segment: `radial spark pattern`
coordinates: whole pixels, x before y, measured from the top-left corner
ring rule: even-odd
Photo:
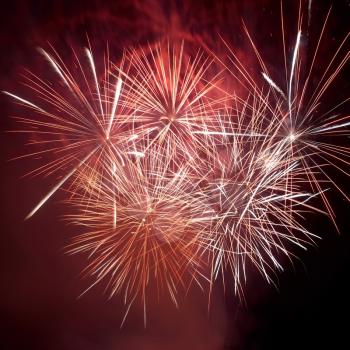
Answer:
[[[226,59],[208,50],[191,51],[183,44],[164,43],[126,50],[119,61],[110,62],[108,55],[104,55],[102,74],[98,73],[102,62],[95,62],[91,49],[87,49],[81,58],[73,49],[74,65],[69,67],[54,50],[41,52],[53,72],[45,79],[27,71],[25,84],[29,86],[33,98],[26,98],[5,92],[27,108],[26,116],[17,118],[23,127],[18,131],[32,134],[30,145],[38,148],[25,156],[44,157],[45,163],[32,172],[37,175],[60,174],[57,183],[27,217],[31,217],[60,187],[68,193],[67,203],[72,210],[65,219],[76,224],[85,232],[78,234],[69,248],[70,252],[86,252],[89,258],[87,272],[96,278],[96,283],[107,279],[110,294],[123,293],[128,308],[139,296],[145,305],[148,288],[154,282],[159,292],[165,289],[176,305],[179,286],[186,289],[193,284],[213,283],[220,275],[225,281],[233,280],[236,292],[240,293],[247,278],[247,265],[254,265],[269,282],[273,282],[273,273],[282,269],[281,254],[291,258],[294,254],[294,245],[305,249],[317,240],[318,235],[308,231],[303,220],[311,212],[328,215],[336,226],[335,215],[327,194],[334,187],[349,201],[348,193],[335,181],[334,170],[348,176],[350,152],[347,142],[349,135],[350,117],[337,111],[349,100],[338,101],[321,109],[320,105],[349,59],[348,34],[330,58],[321,75],[313,76],[326,29],[327,14],[318,41],[311,52],[302,43],[306,38],[300,10],[297,30],[292,45],[287,44],[282,6],[282,66],[285,72],[285,81],[280,81],[271,74],[272,69],[265,61],[246,27],[247,39],[257,59],[254,74],[225,39]],[[227,271],[232,279],[225,277]]]

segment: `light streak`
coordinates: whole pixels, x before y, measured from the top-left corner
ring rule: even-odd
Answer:
[[[57,190],[61,188],[61,187],[69,178],[73,176],[78,169],[95,153],[98,148],[97,146],[96,148],[89,153],[84,159],[80,161],[76,167],[75,167],[60,180],[47,194],[33,209],[26,217],[26,220],[30,218],[44,205]]]

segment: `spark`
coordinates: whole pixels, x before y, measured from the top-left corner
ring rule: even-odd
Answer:
[[[294,78],[294,75],[297,57],[299,49],[301,36],[301,31],[298,31],[295,47],[294,48],[290,74],[288,90],[288,102],[290,118],[292,118],[291,114],[292,112],[292,86]]]
[[[119,78],[118,77],[117,84],[115,90],[115,94],[112,109],[109,124],[107,129],[106,138],[108,141],[109,139],[110,133],[113,123],[118,102],[121,90],[122,82],[123,81]]]
[[[33,209],[26,217],[25,220],[29,219],[30,218],[43,206],[58,189],[71,177],[72,177],[79,168],[95,153],[98,148],[97,146],[96,148],[87,155],[83,160],[79,162],[77,166],[74,168],[59,181],[47,194]]]
[[[286,99],[284,92],[280,89],[276,83],[264,72],[262,72],[263,78],[277,91],[281,94],[281,96],[285,98]]]

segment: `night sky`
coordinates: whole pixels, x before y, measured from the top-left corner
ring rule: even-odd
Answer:
[[[9,161],[13,157],[26,153],[26,138],[22,135],[6,132],[15,129],[15,121],[10,117],[16,114],[16,105],[7,97],[0,95],[1,227],[0,349],[50,350],[173,349],[253,349],[344,349],[349,347],[350,285],[348,281],[350,269],[349,203],[334,193],[329,196],[336,215],[339,235],[328,219],[313,213],[307,219],[313,231],[323,237],[317,247],[312,247],[307,251],[295,250],[301,260],[284,261],[285,271],[276,277],[277,288],[267,284],[255,271],[249,271],[249,279],[245,289],[245,302],[240,302],[229,287],[224,294],[220,283],[214,287],[210,311],[207,311],[208,294],[195,289],[181,299],[180,309],[176,309],[169,300],[151,301],[148,307],[148,324],[144,329],[142,304],[137,304],[131,310],[124,327],[119,329],[126,308],[118,295],[109,300],[102,284],[78,298],[93,280],[80,274],[86,263],[84,255],[69,256],[63,251],[76,229],[60,219],[67,210],[61,202],[65,195],[59,193],[30,220],[24,221],[26,215],[54,183],[53,178],[21,177],[33,167],[32,159]],[[114,59],[120,57],[124,47],[156,41],[164,37],[191,42],[203,41],[211,48],[219,47],[218,33],[243,52],[245,48],[242,27],[242,17],[250,29],[269,63],[277,54],[275,33],[280,34],[279,1],[266,0],[256,1],[157,1],[13,1],[2,2],[0,14],[0,90],[22,91],[20,75],[25,67],[38,72],[43,67],[35,47],[52,44],[62,53],[70,45],[86,46],[87,34],[95,48],[103,48],[107,39]],[[326,36],[328,44],[323,47],[325,58],[328,50],[334,50],[349,30],[350,1],[336,0],[333,5]],[[321,28],[320,19],[326,14],[332,2],[314,0],[309,37],[315,39]],[[347,98],[350,92],[348,66],[326,98]],[[297,1],[285,1],[288,14],[287,28],[294,36],[298,9]],[[350,193],[350,187],[346,176],[336,175],[339,183]],[[349,110],[349,103],[342,108],[343,113]]]

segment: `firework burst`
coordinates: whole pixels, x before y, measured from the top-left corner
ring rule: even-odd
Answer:
[[[72,49],[75,70],[69,68],[53,48],[50,53],[42,49],[39,50],[52,70],[49,80],[42,78],[29,71],[24,74],[24,83],[30,90],[31,95],[35,96],[35,103],[9,92],[4,92],[26,108],[28,117],[16,117],[17,121],[24,127],[15,132],[30,134],[32,139],[28,145],[36,149],[19,158],[29,157],[42,159],[43,164],[31,171],[28,175],[56,175],[59,179],[56,184],[31,212],[26,216],[29,218],[60,188],[67,182],[78,169],[89,165],[85,170],[100,168],[101,159],[112,154],[118,155],[118,163],[123,163],[128,151],[128,143],[134,136],[130,127],[130,114],[118,103],[122,89],[122,81],[120,77],[113,78],[110,73],[108,54],[105,58],[102,77],[98,75],[91,49],[86,48],[82,58]]]
[[[349,149],[343,143],[349,135],[349,116],[338,115],[335,110],[347,102],[348,98],[331,107],[327,112],[320,114],[318,108],[327,91],[348,61],[350,52],[345,50],[349,35],[347,34],[331,58],[314,89],[309,93],[313,72],[329,15],[325,19],[310,65],[306,66],[303,60],[307,53],[301,53],[303,25],[299,12],[298,28],[290,62],[287,60],[283,11],[281,6],[283,52],[286,82],[285,89],[275,82],[248,30],[244,27],[247,37],[262,70],[261,74],[267,88],[256,79],[234,51],[227,43],[229,63],[217,58],[239,85],[247,91],[248,98],[233,96],[231,106],[221,116],[221,130],[206,130],[199,133],[213,138],[214,151],[211,161],[214,170],[208,177],[209,196],[212,200],[215,214],[210,231],[212,236],[209,249],[212,255],[211,280],[215,280],[219,273],[228,269],[232,272],[236,292],[240,292],[242,282],[246,280],[246,265],[252,262],[268,281],[272,282],[271,273],[282,268],[279,259],[280,253],[292,257],[291,243],[304,248],[310,243],[314,243],[317,236],[308,231],[300,222],[309,211],[327,214],[336,226],[334,212],[325,193],[333,186],[349,201],[348,196],[328,173],[327,168],[332,167],[348,175]],[[324,207],[310,202],[315,197],[320,197]],[[335,136],[344,140],[335,144]]]
[[[220,69],[214,65],[213,59],[202,51],[198,51],[191,55],[186,52],[184,44],[170,46],[169,42],[165,44],[158,44],[151,47],[128,50],[125,54],[125,60],[128,66],[122,71],[117,67],[117,72],[121,75],[130,91],[124,102],[133,112],[134,121],[136,129],[141,128],[148,138],[140,139],[139,149],[144,153],[152,150],[154,144],[159,153],[159,145],[167,152],[174,153],[175,149],[176,156],[191,159],[195,158],[198,153],[206,151],[206,145],[203,141],[203,137],[199,136],[196,132],[216,126],[216,116],[227,96],[222,94],[217,98],[217,87],[220,83]]]
[[[289,150],[289,157],[292,161],[295,156],[299,157],[305,173],[305,178],[313,193],[319,193],[325,207],[335,226],[336,224],[333,211],[325,193],[329,186],[336,188],[349,201],[348,196],[332,178],[327,168],[334,168],[348,176],[349,156],[349,149],[346,145],[349,134],[350,119],[348,115],[341,115],[337,110],[350,100],[346,98],[331,106],[325,102],[326,94],[349,60],[350,54],[348,47],[349,32],[344,38],[331,56],[328,63],[323,66],[323,72],[319,77],[314,74],[315,68],[318,64],[317,60],[320,55],[320,48],[323,42],[330,11],[326,15],[315,47],[311,54],[303,49],[307,46],[301,43],[308,40],[302,19],[302,7],[299,8],[298,26],[290,59],[288,59],[284,16],[281,2],[281,18],[283,53],[285,76],[285,83],[278,84],[271,74],[248,30],[244,27],[247,36],[261,68],[261,74],[264,80],[268,85],[269,93],[265,94],[263,86],[250,74],[247,68],[230,47],[225,43],[230,52],[229,58],[234,68],[228,70],[230,74],[262,103],[266,105],[267,113],[261,117],[268,123],[273,123],[278,126],[277,135],[286,140],[285,145]],[[328,109],[320,114],[320,104],[328,105]],[[267,130],[266,136],[273,135]],[[294,181],[292,176],[289,181]]]
[[[303,191],[303,185],[306,180],[304,170],[299,164],[301,159],[295,154],[292,159],[289,153],[289,140],[278,136],[279,123],[267,123],[260,117],[266,113],[266,104],[257,105],[249,112],[245,109],[250,105],[248,100],[239,115],[231,110],[226,119],[234,119],[235,123],[227,122],[223,124],[221,133],[216,131],[211,163],[212,170],[206,177],[206,184],[202,189],[210,201],[213,211],[212,221],[209,229],[211,238],[207,248],[210,253],[211,281],[216,280],[220,272],[224,279],[226,269],[232,273],[236,293],[242,292],[242,282],[246,281],[246,266],[251,262],[269,282],[273,282],[271,275],[276,270],[283,270],[277,258],[282,253],[289,257],[293,255],[289,248],[293,244],[304,248],[310,243],[314,243],[316,236],[306,230],[297,220],[305,211],[320,211],[309,203],[314,194]],[[289,179],[293,179],[292,186]]]
[[[317,81],[313,76],[323,40],[329,13],[326,17],[310,61],[306,64],[304,25],[300,7],[295,40],[287,46],[283,9],[281,5],[282,53],[285,80],[282,84],[272,73],[245,25],[245,33],[258,62],[254,72],[248,68],[225,40],[228,51],[227,60],[203,51],[187,52],[184,45],[164,43],[126,50],[119,62],[110,63],[107,50],[101,75],[91,49],[86,49],[83,60],[73,49],[74,68],[67,65],[54,50],[41,52],[52,68],[55,79],[43,79],[28,71],[26,75],[26,82],[35,98],[31,100],[6,92],[29,111],[29,117],[16,118],[24,126],[19,132],[31,133],[33,140],[30,145],[39,148],[24,157],[39,156],[49,160],[30,174],[60,176],[55,186],[30,213],[29,218],[61,187],[69,194],[67,201],[74,212],[66,215],[67,220],[77,225],[83,232],[76,237],[69,249],[72,253],[87,253],[89,261],[86,272],[95,277],[95,284],[107,279],[109,294],[122,293],[128,310],[137,298],[142,298],[146,317],[147,292],[151,283],[155,283],[158,291],[165,290],[177,306],[178,289],[208,281],[211,287],[220,274],[225,281],[226,270],[232,275],[236,292],[240,294],[247,277],[247,264],[253,264],[270,283],[276,270],[282,270],[281,253],[291,259],[295,245],[305,249],[319,237],[303,226],[303,220],[309,211],[328,215],[336,226],[335,216],[326,193],[333,186],[349,199],[328,171],[330,167],[348,175],[350,151],[346,143],[349,134],[349,115],[340,115],[337,111],[348,99],[339,102],[322,114],[319,107],[327,92],[349,60],[348,33],[337,48]],[[222,77],[229,82],[223,88]]]
[[[99,174],[91,181],[88,177],[79,183],[86,185],[81,190],[82,194],[75,188],[74,197],[68,201],[77,210],[76,214],[66,216],[69,221],[83,227],[86,232],[75,238],[70,252],[87,252],[91,261],[87,268],[88,273],[96,277],[96,284],[104,279],[109,279],[110,295],[123,291],[128,310],[137,296],[141,297],[146,308],[147,287],[154,280],[158,291],[165,288],[173,301],[177,306],[177,290],[181,287],[185,289],[194,281],[200,285],[203,278],[201,259],[203,241],[206,239],[206,218],[211,209],[207,206],[197,182],[191,175],[191,166],[187,163],[181,162],[174,164],[169,157],[158,155],[153,152],[150,156],[146,156],[126,163],[122,169],[117,170],[118,176],[101,178]],[[90,176],[84,171],[79,177]],[[108,162],[105,167],[111,167]]]

